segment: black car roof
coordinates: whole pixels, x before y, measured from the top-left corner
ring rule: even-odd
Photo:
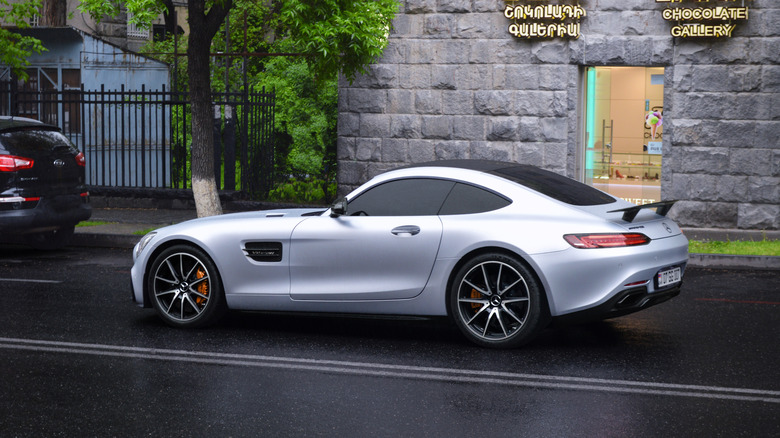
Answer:
[[[18,130],[28,128],[33,128],[45,130],[55,130],[59,131],[58,127],[51,125],[45,124],[39,121],[23,117],[5,116],[0,116],[0,132],[4,132]]]
[[[443,160],[409,165],[405,168],[428,167],[447,167],[478,171],[486,173],[506,179],[568,204],[583,206],[609,204],[615,202],[615,198],[599,190],[570,178],[532,165],[497,161],[463,159],[465,160]]]

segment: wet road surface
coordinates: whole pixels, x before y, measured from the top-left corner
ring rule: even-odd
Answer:
[[[13,246],[0,246],[0,377],[0,436],[407,436],[691,436],[780,436],[780,347],[780,273],[768,271],[688,270],[681,296],[643,312],[603,322],[546,330],[533,344],[513,351],[492,351],[470,345],[445,319],[232,313],[218,326],[203,330],[175,330],[164,325],[150,309],[139,309],[130,302],[129,280],[130,254],[125,250],[71,248],[45,254]]]

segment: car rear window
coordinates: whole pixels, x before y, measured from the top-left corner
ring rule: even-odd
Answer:
[[[70,143],[64,135],[57,131],[36,128],[32,128],[7,131],[0,133],[0,142],[10,153],[17,154],[21,154],[35,152],[48,152],[58,146],[72,147]]]
[[[614,198],[597,189],[564,176],[532,166],[520,165],[515,165],[507,167],[498,168],[487,172],[522,185],[559,201],[572,205],[580,206],[601,205],[617,202]]]

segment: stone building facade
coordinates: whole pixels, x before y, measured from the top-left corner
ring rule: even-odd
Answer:
[[[669,215],[688,227],[758,229],[777,230],[780,226],[780,3],[773,0],[712,0],[708,2],[648,0],[515,0],[404,0],[394,21],[386,51],[366,75],[340,84],[338,157],[340,190],[345,193],[385,170],[404,164],[443,159],[495,159],[536,165],[597,186],[626,187],[638,185],[659,191],[653,198],[680,200]],[[645,75],[648,90],[663,90],[654,97],[647,91],[643,109],[621,101],[615,78],[624,73]],[[644,129],[644,136],[620,153],[621,135],[618,122],[624,105],[644,118],[631,129]],[[602,78],[612,78],[611,114],[598,121],[599,93],[606,93]],[[581,18],[561,18],[559,10],[507,9],[551,5],[577,6],[586,12]],[[537,38],[527,35],[560,23],[569,25],[570,34]],[[655,108],[663,115],[658,134],[650,119]],[[635,73],[621,67],[644,68]],[[666,11],[683,7],[686,11]]]

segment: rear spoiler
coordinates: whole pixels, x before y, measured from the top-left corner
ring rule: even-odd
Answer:
[[[656,213],[662,216],[666,216],[669,211],[678,200],[671,200],[669,201],[664,201],[625,208],[616,210],[608,211],[608,213],[623,212],[622,220],[629,222],[632,222],[642,209],[656,208]]]

